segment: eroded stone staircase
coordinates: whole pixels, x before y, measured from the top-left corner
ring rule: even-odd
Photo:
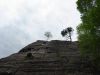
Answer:
[[[78,48],[78,42],[73,42],[71,43],[67,41],[63,41],[55,40],[49,42],[45,41],[42,41],[40,40],[34,43],[30,44],[22,49],[17,53],[11,55],[11,56],[4,58],[3,57],[0,61],[0,75],[87,75],[85,74],[90,75],[88,74],[93,75],[92,74],[87,72],[89,72],[89,70],[84,68],[84,71],[82,68],[82,64],[84,64],[81,60],[80,54]],[[26,57],[28,53],[32,53],[32,58],[26,58]]]

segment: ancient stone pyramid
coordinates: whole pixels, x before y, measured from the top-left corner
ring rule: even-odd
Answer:
[[[81,58],[80,60],[80,53],[78,49],[78,42],[71,42],[71,43],[67,41],[64,41],[54,40],[47,42],[49,41],[44,41],[40,40],[35,42],[31,44],[30,44],[22,49],[17,53],[10,55],[9,57],[3,58],[0,60],[0,75],[78,75],[77,73],[79,72],[79,75],[80,75],[84,75],[80,73],[82,73],[81,68],[83,66],[79,65],[83,62],[80,62]],[[83,70],[87,72],[89,70],[87,69],[85,70]],[[85,60],[84,62],[86,62]]]

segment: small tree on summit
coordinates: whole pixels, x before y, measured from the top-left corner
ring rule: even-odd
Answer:
[[[53,37],[52,36],[51,32],[45,32],[44,34],[47,39],[48,42],[49,38]]]
[[[72,27],[68,27],[68,28],[62,30],[61,33],[62,36],[68,38],[66,39],[72,41],[72,36],[73,28]]]

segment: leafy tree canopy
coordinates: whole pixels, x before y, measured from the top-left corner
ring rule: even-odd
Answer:
[[[72,41],[71,35],[72,37],[73,28],[72,27],[68,27],[68,28],[62,30],[61,33],[61,34],[63,37],[67,37],[68,40]]]
[[[47,31],[49,32],[45,32],[44,35],[46,36],[47,40],[50,40],[48,39],[52,37],[52,36],[51,32]]]
[[[97,67],[99,66],[100,68],[100,48],[99,50],[100,42],[100,0],[78,0],[77,3],[78,7],[77,7],[81,14],[82,23],[77,27],[78,35],[79,35],[78,37],[80,48],[81,53],[85,56],[89,55],[87,56],[91,57],[89,58],[93,60],[93,64],[94,62]]]

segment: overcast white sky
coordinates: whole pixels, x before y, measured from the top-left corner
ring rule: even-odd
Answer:
[[[37,40],[45,40],[46,38],[44,36],[44,32],[49,31],[53,34],[53,38],[51,39],[55,39],[60,40],[65,39],[60,35],[61,30],[70,26],[74,28],[73,39],[73,40],[77,40],[76,30],[75,30],[77,25],[80,23],[80,15],[76,8],[77,8],[76,3],[77,0],[0,0],[0,58],[3,57],[7,56],[13,53],[17,52],[26,45]]]

